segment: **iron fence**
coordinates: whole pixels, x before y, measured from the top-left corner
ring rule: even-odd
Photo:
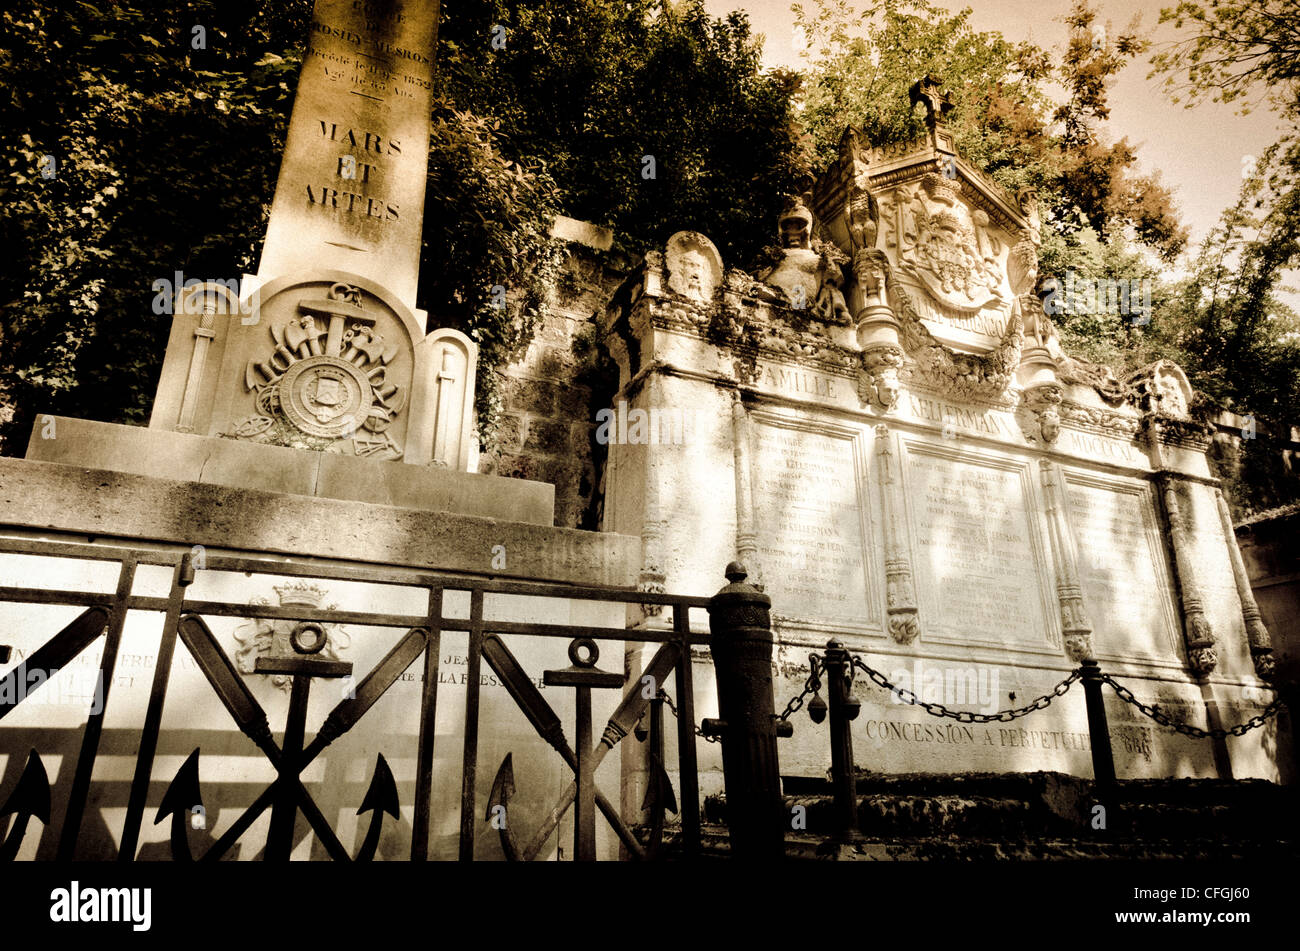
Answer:
[[[0,537],[0,553],[116,563],[118,580],[112,593],[1,585],[0,603],[82,607],[83,612],[0,678],[0,722],[27,698],[28,671],[61,669],[102,637],[103,646],[98,673],[103,692],[84,724],[57,845],[57,860],[74,859],[104,729],[128,611],[163,612],[164,618],[148,702],[138,730],[138,746],[117,859],[136,860],[178,639],[182,641],[237,726],[260,748],[276,771],[276,777],[199,859],[219,860],[264,812],[272,811],[265,858],[288,859],[295,820],[300,811],[330,856],[344,862],[352,859],[302,781],[302,772],[329,744],[355,726],[412,664],[422,658],[424,673],[419,705],[414,808],[409,856],[414,862],[428,859],[441,637],[449,631],[468,635],[458,853],[460,861],[473,859],[480,819],[476,810],[482,668],[486,659],[529,721],[575,772],[574,781],[534,839],[543,841],[572,803],[577,825],[590,828],[584,798],[594,798],[632,855],[645,855],[618,815],[591,785],[592,766],[638,723],[655,697],[632,682],[594,750],[580,721],[576,751],[567,747],[559,720],[501,638],[507,635],[570,639],[575,672],[601,641],[632,641],[660,645],[647,668],[675,678],[682,852],[698,851],[700,826],[691,645],[708,643],[708,635],[691,632],[690,609],[708,607],[709,598],[651,593],[625,587],[503,580],[407,567],[322,563],[313,560],[204,552],[200,570],[191,551]],[[427,612],[410,614],[194,599],[186,594],[198,571],[408,586],[427,593]],[[276,744],[265,713],[206,622],[208,616],[295,622],[295,655],[257,668],[291,676],[294,684],[281,743]],[[317,630],[328,623],[406,629],[400,640],[333,708],[315,737],[304,745],[305,704],[313,677],[341,676],[344,667],[315,657]],[[671,611],[671,630],[535,623],[485,619],[483,602],[488,594],[657,606]],[[0,857],[13,857],[31,816],[48,820],[48,780],[42,811],[40,781],[46,776],[35,749],[17,789],[0,791],[11,798],[2,811],[16,815]],[[197,766],[187,762],[159,805],[159,820],[172,809],[172,855],[179,860],[191,858],[184,819],[197,793]],[[384,810],[396,815],[392,778],[381,754],[367,799],[381,823]],[[170,590],[165,598],[132,593],[140,566],[171,568]],[[444,609],[452,591],[469,595],[469,617],[449,617]],[[510,834],[502,845],[526,858],[536,854],[537,840],[519,846]],[[370,834],[356,857],[372,858],[375,844]]]

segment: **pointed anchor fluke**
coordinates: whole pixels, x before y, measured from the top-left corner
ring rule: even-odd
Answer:
[[[51,801],[50,786],[47,773],[38,752],[33,748],[18,782],[0,810],[0,820],[12,814],[16,816],[15,823],[0,848],[0,861],[11,861],[16,857],[31,818],[35,817],[45,825],[49,823]]]
[[[357,862],[371,862],[377,852],[383,820],[383,814],[387,813],[395,819],[400,818],[398,791],[393,775],[382,754],[378,754],[375,768],[371,783],[357,812],[357,816],[369,811],[373,812],[367,833],[355,860]]]
[[[649,779],[642,807],[646,810],[658,807],[674,815],[678,814],[678,806],[671,780],[665,768],[662,763],[655,762],[649,772]]]
[[[203,829],[206,825],[206,817],[201,800],[198,763],[201,748],[196,747],[180,768],[165,793],[155,818],[155,825],[170,815],[171,819],[171,846],[173,861],[190,862],[193,858],[188,836],[188,830],[194,817],[203,817],[203,824],[196,826]]]
[[[508,821],[509,803],[515,792],[515,784],[513,774],[512,753],[508,753],[504,759],[494,781],[489,798],[486,819],[492,825],[498,829],[503,851],[509,861],[520,861],[522,857],[521,850]]]

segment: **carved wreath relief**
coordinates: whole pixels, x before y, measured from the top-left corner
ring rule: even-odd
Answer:
[[[299,316],[269,328],[274,347],[265,360],[249,360],[245,380],[247,390],[254,392],[258,412],[239,421],[229,435],[259,442],[303,448],[343,451],[349,439],[355,455],[399,459],[404,450],[388,431],[395,417],[404,409],[407,394],[401,385],[387,381],[387,367],[398,353],[398,344],[388,344],[375,328],[375,318],[365,312],[361,290],[345,284],[334,284],[325,299],[303,299],[298,305]]]

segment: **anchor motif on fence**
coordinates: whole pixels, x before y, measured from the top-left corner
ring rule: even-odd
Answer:
[[[302,783],[301,774],[328,745],[352,728],[426,647],[428,632],[422,628],[413,628],[327,717],[310,746],[302,747],[311,678],[350,676],[352,664],[314,657],[327,643],[323,627],[310,621],[297,625],[290,638],[298,656],[258,658],[257,672],[289,674],[294,679],[283,748],[274,742],[266,715],[201,617],[185,613],[177,624],[177,633],[239,727],[260,748],[277,770],[279,776],[199,860],[218,860],[268,807],[273,809],[265,856],[268,860],[287,860],[293,844],[293,825],[300,809],[334,860],[353,861]],[[108,629],[115,613],[105,606],[90,607],[0,680],[0,720],[47,681],[39,677],[29,689],[27,670],[62,669]],[[17,816],[0,849],[0,861],[14,859],[33,817],[48,825],[50,814],[50,781],[40,757],[34,749],[18,782],[0,809],[0,817]],[[170,816],[172,857],[180,862],[194,859],[188,839],[189,822],[202,811],[199,790],[199,749],[195,750],[181,767],[160,804],[155,823]],[[373,812],[369,829],[354,861],[369,861],[376,855],[384,814],[399,817],[396,783],[383,756],[379,754],[369,788],[357,813]]]
[[[631,854],[639,859],[646,858],[646,850],[627,826],[614,805],[595,787],[594,773],[607,754],[638,724],[658,689],[647,695],[638,682],[626,695],[606,725],[599,742],[592,748],[590,692],[594,688],[623,687],[624,675],[602,671],[595,667],[599,655],[594,640],[577,637],[569,647],[570,668],[544,672],[544,683],[549,686],[571,686],[577,690],[576,751],[567,744],[559,718],[505,644],[494,634],[483,640],[483,655],[537,732],[574,769],[575,777],[537,831],[522,846],[508,818],[510,798],[515,794],[512,755],[507,753],[493,784],[487,810],[487,821],[504,816],[506,821],[495,822],[505,854],[512,861],[534,861],[570,806],[575,806],[574,858],[579,861],[595,860],[595,809],[599,809]],[[662,684],[679,661],[679,646],[666,642],[653,657],[642,676],[652,684]],[[652,788],[668,783],[666,773],[652,783]]]
[[[303,748],[308,697],[312,677],[339,678],[351,675],[352,664],[315,657],[328,640],[321,625],[303,621],[293,631],[290,641],[299,656],[258,658],[255,672],[291,675],[293,680],[283,745],[277,747],[271,735],[268,718],[201,617],[190,613],[180,618],[179,635],[242,732],[258,746],[277,770],[277,778],[200,859],[207,862],[219,858],[268,807],[273,811],[264,857],[269,861],[286,861],[292,849],[294,822],[300,809],[332,858],[341,861],[353,861],[301,781],[301,774],[330,743],[350,730],[424,649],[428,633],[421,628],[412,629],[326,718],[312,743]],[[182,861],[192,858],[183,820],[199,804],[197,763],[199,750],[195,750],[176,776],[154,822],[172,815],[172,855]],[[355,861],[371,861],[376,851],[384,813],[398,817],[398,796],[393,776],[382,755],[378,756],[371,784],[357,813],[372,811],[371,825]]]

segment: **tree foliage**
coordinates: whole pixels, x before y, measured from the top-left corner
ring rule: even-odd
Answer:
[[[611,227],[630,250],[642,251],[682,229],[706,230],[729,262],[747,260],[769,241],[782,199],[808,170],[791,104],[798,82],[793,74],[760,70],[761,49],[742,12],[711,19],[700,0],[672,4],[649,0],[574,0],[560,5],[546,0],[456,0],[447,4],[437,69],[449,96],[464,108],[501,121],[513,160],[530,159],[545,167],[561,189],[566,214]]]
[[[796,20],[809,37],[811,66],[803,115],[822,165],[829,161],[845,124],[860,126],[869,142],[890,143],[918,137],[925,131],[919,109],[912,108],[906,92],[915,80],[928,74],[942,78],[954,106],[947,120],[961,154],[1014,194],[1025,186],[1036,188],[1048,211],[1043,262],[1045,272],[1064,271],[1079,265],[1088,232],[1104,241],[1129,239],[1167,259],[1175,258],[1187,241],[1168,190],[1155,177],[1138,173],[1136,150],[1125,140],[1107,140],[1108,85],[1125,64],[1147,47],[1134,28],[1107,38],[1086,0],[1077,0],[1065,20],[1070,36],[1063,51],[1046,50],[1028,42],[1011,42],[998,32],[976,32],[970,24],[970,8],[954,13],[924,0],[874,0],[857,14],[849,0],[815,0],[814,10],[795,3]],[[1063,99],[1052,98],[1056,86],[1064,90]]]
[[[145,421],[169,329],[169,317],[152,313],[153,282],[173,275],[226,280],[256,269],[312,6],[310,0],[199,0],[183,5],[147,0],[100,3],[37,0],[30,11],[5,11],[0,22],[0,121],[9,134],[0,145],[0,239],[9,254],[0,277],[0,408],[7,401],[17,414],[0,428],[0,452],[21,452],[34,413],[52,412],[123,422]],[[419,305],[443,323],[466,330],[480,344],[479,431],[489,436],[496,401],[493,371],[514,356],[550,303],[561,251],[548,234],[557,211],[611,225],[637,250],[682,228],[707,228],[727,254],[745,254],[765,241],[780,198],[802,168],[791,110],[794,79],[760,72],[758,46],[743,15],[711,20],[697,0],[674,6],[639,0],[574,0],[568,3],[445,0],[437,62],[444,94],[434,103]],[[642,177],[645,155],[655,157],[655,177]],[[497,25],[505,27],[505,45],[493,45]],[[504,308],[492,289],[508,289]]]

